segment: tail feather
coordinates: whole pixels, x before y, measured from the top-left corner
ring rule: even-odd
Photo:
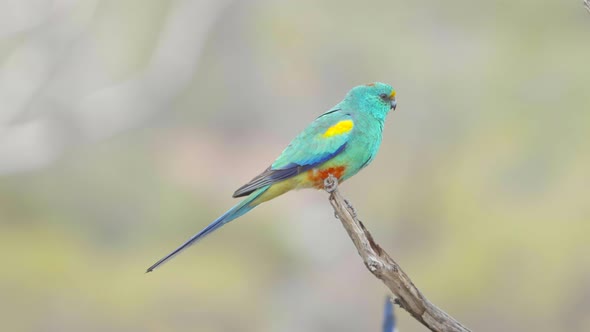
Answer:
[[[231,221],[245,214],[258,205],[256,204],[251,204],[252,202],[267,190],[271,186],[266,186],[252,193],[245,199],[233,207],[198,233],[193,236],[176,249],[158,261],[147,269],[146,273],[152,272],[152,271],[171,259],[204,237]]]

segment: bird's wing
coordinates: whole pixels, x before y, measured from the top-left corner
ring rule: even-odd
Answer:
[[[354,126],[354,122],[351,115],[337,109],[325,113],[320,116],[299,134],[280,155],[271,166],[248,183],[237,190],[232,197],[239,197],[248,195],[257,189],[286,179],[297,175],[317,166],[339,154],[345,149],[351,133]]]

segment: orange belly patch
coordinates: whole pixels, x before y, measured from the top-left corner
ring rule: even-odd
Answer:
[[[323,189],[324,187],[324,181],[330,174],[334,176],[339,180],[340,180],[346,168],[345,166],[338,166],[336,167],[331,167],[323,169],[312,169],[307,171],[307,179],[312,183],[314,188]]]

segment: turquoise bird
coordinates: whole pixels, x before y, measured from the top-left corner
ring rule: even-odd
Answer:
[[[357,173],[374,159],[382,141],[382,132],[385,118],[390,111],[396,108],[396,91],[390,86],[383,83],[373,83],[354,87],[341,102],[317,118],[297,136],[268,168],[249,182],[235,191],[232,197],[247,197],[173,251],[148,268],[147,273],[152,271],[207,235],[233,220],[247,213],[260,204],[294,189],[309,188],[323,189],[325,180],[331,173],[341,183]]]

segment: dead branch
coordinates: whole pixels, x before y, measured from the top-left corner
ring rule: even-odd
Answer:
[[[337,217],[342,223],[352,240],[369,271],[384,283],[397,298],[395,302],[399,305],[430,330],[436,332],[470,332],[470,330],[430,302],[415,286],[409,277],[401,268],[374,240],[372,236],[357,217],[354,208],[341,195],[338,190],[338,180],[331,175],[324,181],[324,188],[330,194],[329,199]]]

